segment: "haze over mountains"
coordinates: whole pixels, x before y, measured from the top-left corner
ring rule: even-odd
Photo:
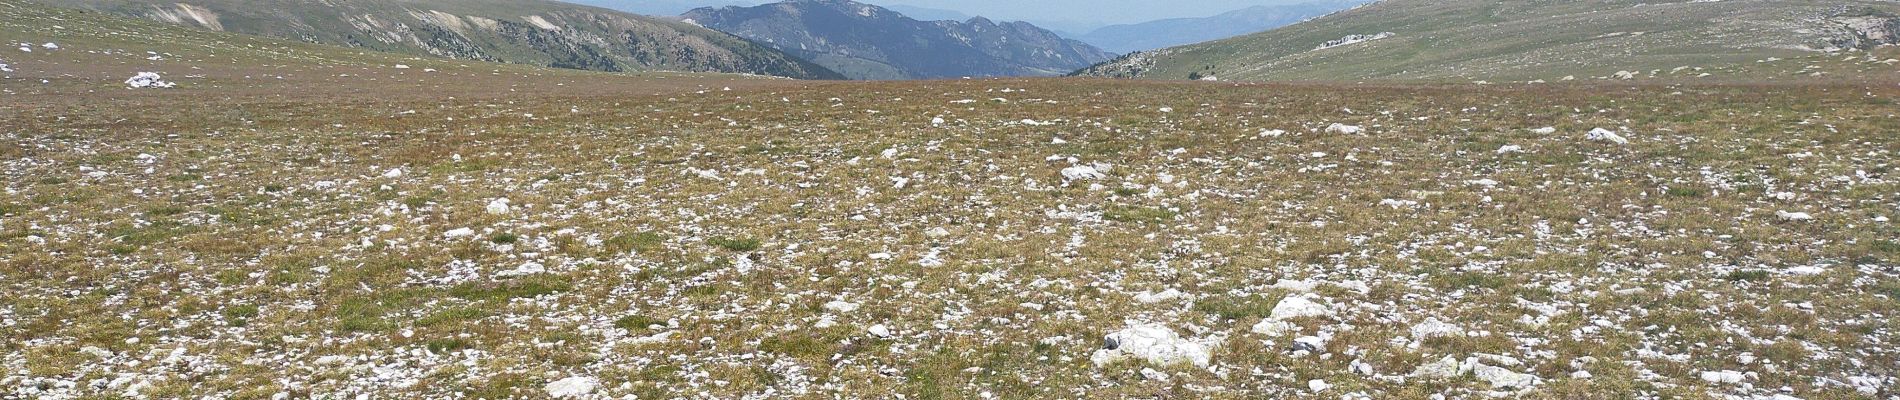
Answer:
[[[1866,50],[1900,39],[1900,3],[1885,1],[1828,1],[1741,0],[1656,3],[1637,1],[1554,2],[1550,1],[1388,0],[1271,31],[1209,42],[1130,54],[1083,71],[1081,75],[1157,79],[1286,80],[1350,80],[1379,79],[1416,80],[1555,80],[1676,74],[1696,77],[1757,76],[1756,66],[1764,60]]]
[[[332,0],[321,3],[293,0],[63,0],[47,4],[82,8],[209,29],[376,50],[470,60],[494,61],[574,69],[606,71],[662,70],[748,73],[806,79],[836,79],[842,76],[802,60],[739,38],[691,24],[599,8],[539,0]]]
[[[701,8],[684,14],[687,21],[750,39],[817,63],[853,79],[912,79],[1007,76],[1055,76],[1104,61],[1114,55],[1024,22],[997,22],[979,17],[964,21],[919,21],[882,7],[845,0],[795,0],[752,7]]]
[[[1365,0],[1338,0],[1286,5],[1261,5],[1202,18],[1185,18],[1165,19],[1133,24],[1112,25],[1096,29],[1076,38],[1111,52],[1126,53],[1201,42],[1265,31],[1345,9],[1365,2]]]
[[[759,0],[580,0],[630,11],[663,14],[696,4],[731,4],[735,6],[695,8],[680,15],[654,16],[542,0],[334,0],[319,4],[292,0],[63,0],[48,3],[203,28],[398,53],[598,71],[662,70],[746,73],[806,79],[927,79],[978,77],[1077,75],[1158,79],[1298,80],[1424,79],[1429,80],[1551,80],[1654,75],[1663,70],[1700,76],[1751,75],[1749,62],[1887,45],[1900,36],[1894,2],[1869,0],[1830,2],[1763,0],[1697,1],[1655,4],[1632,1],[1586,2],[1389,0],[1357,8],[1363,0],[1327,0],[1293,5],[1259,6],[1202,18],[1169,19],[1105,27],[1083,34],[1063,34],[1026,22],[1002,22],[953,10],[910,5],[888,8],[845,0],[795,0],[752,6]],[[1087,14],[1045,16],[1053,20]]]

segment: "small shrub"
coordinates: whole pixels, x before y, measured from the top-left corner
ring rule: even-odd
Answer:
[[[446,353],[464,349],[471,347],[471,344],[466,340],[455,338],[447,338],[445,339],[433,339],[426,342],[427,349],[433,353]]]
[[[490,300],[505,301],[517,298],[525,298],[551,294],[568,290],[572,286],[565,277],[540,276],[496,283],[465,283],[450,289],[449,294],[455,297],[473,301]]]
[[[758,250],[763,245],[759,239],[749,238],[740,239],[736,238],[723,238],[714,238],[707,241],[710,244],[730,251],[739,252],[748,252]]]
[[[232,326],[239,327],[247,326],[249,320],[260,315],[260,308],[254,305],[236,305],[226,307],[222,312],[223,316],[227,319]]]
[[[1275,304],[1257,296],[1234,297],[1228,296],[1198,300],[1194,303],[1194,310],[1217,316],[1224,320],[1242,320],[1269,316]]]
[[[629,315],[619,318],[614,322],[614,326],[624,329],[630,332],[638,332],[647,330],[650,326],[657,325],[664,325],[666,321],[663,321],[642,315]]]
[[[1737,282],[1748,281],[1758,281],[1767,280],[1771,275],[1768,271],[1760,270],[1740,270],[1731,272],[1724,277],[1724,279]]]
[[[1174,218],[1178,214],[1172,211],[1157,208],[1141,207],[1121,207],[1117,206],[1105,212],[1103,218],[1110,221],[1130,223],[1150,222],[1155,223],[1165,222]]]
[[[644,232],[636,234],[625,234],[612,237],[604,242],[605,247],[616,254],[632,250],[638,250],[644,252],[652,252],[661,249],[666,239],[663,235],[652,232]]]
[[[1706,197],[1707,194],[1705,190],[1698,188],[1675,186],[1676,187],[1671,187],[1666,190],[1666,195],[1670,197],[1685,198],[1699,198]]]

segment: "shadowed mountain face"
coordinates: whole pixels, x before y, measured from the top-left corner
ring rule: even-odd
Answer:
[[[1030,24],[1019,22],[998,23],[981,17],[963,21],[918,21],[881,7],[842,0],[797,0],[752,7],[699,8],[683,15],[691,22],[757,41],[822,65],[854,79],[914,79],[1009,76],[1056,76],[1109,59],[1113,55],[1079,41],[1066,39]]]
[[[1215,41],[1130,54],[1077,73],[1083,75],[1161,79],[1318,80],[1403,79],[1414,80],[1552,80],[1674,75],[1729,77],[1757,76],[1772,69],[1756,68],[1761,60],[1859,52],[1895,42],[1900,3],[1885,1],[1835,1],[1743,0],[1682,2],[1659,4],[1637,1],[1567,1],[1387,0],[1266,32]]]
[[[1125,53],[1196,43],[1265,31],[1345,9],[1364,2],[1359,0],[1317,2],[1291,5],[1257,6],[1203,18],[1188,18],[1168,19],[1099,28],[1084,35],[1078,39],[1112,52]]]
[[[807,79],[839,79],[840,75],[778,51],[733,36],[689,24],[592,7],[537,0],[333,0],[321,2],[286,0],[68,0],[49,3],[217,30],[384,51],[460,59],[503,62],[585,70],[614,71],[658,70],[745,73]]]

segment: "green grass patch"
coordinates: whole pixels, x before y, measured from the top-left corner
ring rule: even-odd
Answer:
[[[250,320],[259,316],[261,311],[257,305],[239,305],[229,306],[223,309],[221,313],[231,326],[240,327],[247,326]]]
[[[757,250],[762,247],[762,243],[759,239],[753,238],[739,238],[719,237],[710,239],[706,243],[731,251],[738,252],[748,252]]]
[[[466,340],[457,338],[444,338],[440,339],[434,339],[428,340],[425,345],[431,353],[446,353],[466,349],[472,347],[472,343]]]
[[[1260,296],[1246,296],[1242,297],[1220,296],[1220,297],[1201,299],[1196,301],[1193,308],[1197,311],[1217,316],[1224,320],[1242,320],[1253,319],[1268,316],[1276,303]]]
[[[1773,277],[1770,272],[1763,270],[1739,270],[1728,273],[1724,277],[1725,280],[1737,282],[1746,282],[1763,281]]]
[[[642,232],[635,234],[624,234],[615,236],[605,241],[604,245],[611,253],[622,253],[633,250],[637,250],[644,253],[651,253],[662,249],[667,237],[654,232]]]
[[[488,311],[480,308],[466,307],[460,307],[436,312],[417,320],[416,327],[433,327],[476,321],[491,315]]]
[[[472,301],[505,301],[517,298],[526,298],[557,293],[571,289],[572,284],[566,276],[541,275],[494,283],[465,283],[449,289],[450,296]]]
[[[821,332],[793,331],[762,339],[759,350],[791,356],[811,361],[821,361],[826,359],[837,351],[840,342],[839,338],[834,338]]]
[[[1702,198],[1708,195],[1705,189],[1700,188],[1677,186],[1672,186],[1665,191],[1665,194],[1670,197],[1681,198]]]
[[[1129,223],[1161,223],[1174,219],[1178,213],[1168,210],[1156,208],[1145,207],[1115,206],[1104,212],[1103,218],[1110,221]]]
[[[624,329],[630,332],[640,332],[648,330],[650,326],[657,325],[665,325],[665,321],[660,320],[642,315],[628,315],[618,319],[614,322],[614,326]]]

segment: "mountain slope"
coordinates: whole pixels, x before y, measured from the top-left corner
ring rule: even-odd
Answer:
[[[1081,71],[1079,75],[1173,79],[1210,76],[1231,80],[1329,80],[1396,79],[1455,80],[1561,79],[1572,76],[1592,77],[1652,75],[1664,70],[1679,74],[1746,74],[1761,60],[1828,54],[1827,50],[1862,49],[1894,41],[1898,25],[1893,16],[1900,4],[1890,1],[1794,1],[1772,0],[1686,1],[1659,4],[1634,1],[1567,1],[1387,0],[1268,32],[1211,42],[1138,53]]]
[[[880,7],[844,0],[794,0],[754,7],[699,8],[684,15],[688,21],[757,41],[812,61],[854,79],[908,79],[977,76],[1055,76],[1108,59],[1111,55],[1085,43],[1064,38],[1030,24],[1018,22],[998,23],[978,17],[965,22],[945,21],[918,21]]]
[[[1159,20],[1140,23],[1108,26],[1087,33],[1078,39],[1112,52],[1127,53],[1202,42],[1258,32],[1280,27],[1348,8],[1364,2],[1359,0],[1345,0],[1269,6],[1256,6],[1203,18],[1183,18]]]
[[[958,11],[906,5],[898,5],[894,4],[883,6],[883,7],[920,21],[940,21],[944,20],[957,21],[965,21],[976,17]]]
[[[601,7],[644,15],[659,16],[674,16],[698,8],[712,6],[748,6],[763,3],[762,1],[734,0],[566,0],[565,2]]]
[[[750,73],[808,79],[835,79],[841,77],[825,69],[742,39],[688,24],[591,7],[537,0],[328,0],[321,2],[293,0],[61,0],[48,3],[218,30],[401,53],[601,71],[659,70]]]

